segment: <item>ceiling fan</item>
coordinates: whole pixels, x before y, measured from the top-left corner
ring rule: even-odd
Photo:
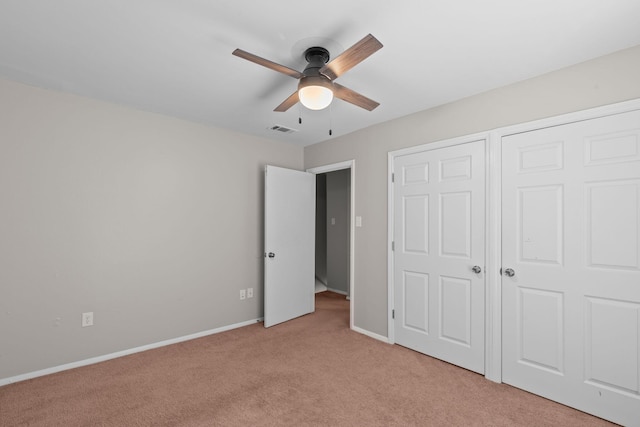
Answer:
[[[271,61],[239,49],[232,51],[234,55],[292,77],[299,80],[298,89],[284,101],[273,110],[277,112],[284,112],[300,101],[306,107],[313,110],[321,110],[330,105],[334,96],[371,112],[380,104],[333,81],[337,78],[373,54],[383,46],[375,37],[369,34],[331,61],[329,51],[322,47],[310,47],[303,53],[308,64],[302,73],[289,67]]]

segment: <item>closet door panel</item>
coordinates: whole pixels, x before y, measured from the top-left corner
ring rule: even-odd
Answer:
[[[626,113],[506,136],[502,140],[502,283],[503,381],[554,400],[621,424],[634,425],[640,420],[640,111]]]

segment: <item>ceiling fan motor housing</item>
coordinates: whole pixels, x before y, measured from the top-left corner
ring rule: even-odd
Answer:
[[[311,47],[306,50],[304,54],[305,59],[308,63],[308,64],[303,72],[304,76],[316,76],[320,75],[319,70],[321,68],[329,61],[330,57],[328,50],[324,48],[320,47]]]
[[[329,51],[322,47],[311,47],[306,49],[304,53],[305,60],[311,64],[318,64],[317,66],[321,67],[328,62],[330,58]]]
[[[330,57],[327,49],[320,47],[311,47],[306,50],[304,56],[308,63],[309,63],[303,72],[304,76],[300,78],[298,85],[298,91],[309,86],[320,86],[328,88],[333,92],[334,88],[332,81],[326,76],[320,73],[319,70],[328,62]]]

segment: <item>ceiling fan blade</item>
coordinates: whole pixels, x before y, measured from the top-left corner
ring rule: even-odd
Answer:
[[[276,71],[290,76],[299,79],[304,75],[296,70],[260,57],[242,50],[240,49],[235,49],[232,54],[241,58],[248,60],[257,64]]]
[[[352,68],[384,46],[374,37],[370,33],[361,40],[346,50],[341,54],[322,67],[319,71],[322,74],[333,80]]]
[[[340,99],[367,110],[371,111],[381,104],[368,98],[354,91],[336,83],[334,83],[334,96]]]
[[[297,92],[297,90],[278,106],[274,109],[274,111],[279,112],[284,112],[286,111],[294,105],[299,102],[298,90]]]

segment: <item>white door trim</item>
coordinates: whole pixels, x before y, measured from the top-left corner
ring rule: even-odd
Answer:
[[[501,277],[498,273],[501,267],[501,173],[500,169],[501,159],[501,137],[517,133],[627,112],[640,109],[640,98],[612,104],[494,129],[484,132],[420,145],[388,152],[388,234],[387,245],[388,299],[388,341],[395,344],[392,311],[394,305],[393,292],[393,253],[391,245],[393,240],[393,187],[391,183],[394,159],[396,156],[440,148],[483,139],[487,140],[487,201],[486,206],[487,212],[486,289],[485,378],[497,382],[502,382],[501,297]]]
[[[310,173],[317,174],[331,172],[339,170],[350,169],[350,241],[349,256],[350,274],[349,280],[350,320],[350,329],[355,329],[354,320],[355,316],[354,311],[355,291],[354,281],[355,249],[355,159],[307,169],[306,171]]]
[[[494,129],[492,132],[501,138],[504,136],[555,126],[602,117],[610,115],[614,115],[640,109],[640,98],[622,102],[593,108],[564,114],[556,116],[518,124]]]
[[[487,176],[487,231],[486,250],[487,264],[485,272],[487,279],[486,297],[485,338],[485,378],[500,383],[502,379],[501,357],[502,353],[501,326],[502,319],[501,312],[501,277],[499,273],[501,266],[501,146],[501,138],[497,136],[495,132],[490,132],[488,139],[488,151],[486,159]]]

